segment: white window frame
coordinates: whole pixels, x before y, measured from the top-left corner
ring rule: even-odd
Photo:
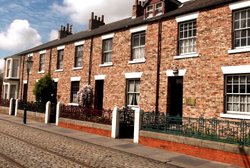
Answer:
[[[163,3],[161,2],[159,2],[155,4],[155,16],[158,16],[163,14]],[[157,7],[158,4],[161,4],[161,13],[156,13],[158,8]]]
[[[146,8],[146,18],[152,18],[154,15],[154,5],[148,5]],[[152,9],[150,10],[147,9],[150,7],[152,7]]]
[[[146,45],[146,31],[141,31],[143,32],[137,32],[132,34],[131,47],[132,53],[131,51],[132,56],[131,54],[131,61],[130,59],[129,64],[138,63],[143,63],[145,62],[146,52],[146,47],[145,49]],[[141,34],[144,34],[145,42],[145,44],[144,45],[134,46],[134,37],[135,35],[139,35],[140,38],[141,37]],[[136,49],[141,49],[139,48],[144,48],[144,56],[141,58],[134,58],[133,50],[134,51]],[[140,39],[139,37],[139,41]]]
[[[3,98],[5,94],[5,87],[7,86],[8,87],[7,92],[7,99],[10,99],[10,91],[11,85],[15,85],[16,86],[15,95],[14,99],[17,99],[18,95],[18,83],[14,82],[4,83],[6,82],[3,83],[4,87],[3,94],[4,92]]]
[[[70,101],[69,105],[77,105],[78,103],[77,102],[73,102],[73,93],[72,90],[73,92],[72,87],[72,83],[74,82],[78,82],[79,84],[78,92],[80,89],[80,80],[71,80],[70,94]]]
[[[6,63],[5,74],[5,78],[8,79],[19,79],[19,72],[20,66],[19,68],[20,60],[19,58],[8,58],[7,60],[6,58]],[[17,76],[15,77],[12,76],[13,68],[14,63],[13,65],[14,60],[17,60],[18,61]],[[7,71],[8,67],[7,64],[8,66],[8,61],[10,61],[10,65],[9,76],[7,76]]]
[[[74,70],[81,69],[83,68],[83,64],[84,50],[84,44],[80,44],[82,45],[75,45],[75,49],[74,60],[74,67],[73,68]],[[78,51],[77,48],[79,47],[82,46],[82,56],[81,54],[82,60],[82,65],[80,66],[75,65],[77,64],[76,59],[80,57],[79,56],[77,52]]]
[[[44,73],[45,72],[46,58],[46,51],[44,52],[39,52],[39,68],[38,73]],[[41,56],[44,56],[44,60],[43,65],[44,63],[44,69],[41,69]]]
[[[105,65],[106,64],[111,65],[112,63],[112,59],[113,45],[113,38],[108,38],[110,39],[103,39],[102,46],[103,50],[102,48],[102,64]],[[109,50],[104,50],[105,48],[105,42],[109,40],[111,40],[111,49]],[[111,55],[111,61],[106,61],[108,62],[104,61],[104,57],[106,53],[110,53]]]

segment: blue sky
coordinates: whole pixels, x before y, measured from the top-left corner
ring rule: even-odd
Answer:
[[[88,29],[88,21],[92,12],[99,16],[103,14],[105,15],[105,22],[107,23],[132,16],[131,15],[132,6],[135,0],[61,0],[0,0],[0,17],[1,15],[0,24],[0,59],[17,53],[49,41],[56,38],[57,32],[61,25],[65,25],[69,23],[73,25],[73,33]]]

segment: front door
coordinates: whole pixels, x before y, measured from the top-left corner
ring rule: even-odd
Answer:
[[[168,110],[168,114],[171,116],[182,117],[183,101],[183,77],[169,77],[168,82],[168,104],[167,108]]]
[[[95,95],[94,108],[98,110],[102,110],[103,108],[103,94],[104,84],[104,80],[96,80],[95,83]]]

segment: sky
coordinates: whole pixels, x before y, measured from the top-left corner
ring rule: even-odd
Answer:
[[[105,15],[105,23],[108,23],[119,20],[124,18],[131,17],[132,6],[135,0],[0,0],[0,70],[3,66],[3,58],[47,42],[57,38],[57,33],[61,25],[66,26],[67,23],[73,25],[73,33],[74,33],[88,29],[88,22],[93,11],[97,16]]]

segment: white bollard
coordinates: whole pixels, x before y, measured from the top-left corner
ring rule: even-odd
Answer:
[[[141,113],[140,108],[136,108],[135,110],[134,125],[134,135],[133,142],[138,144],[139,142],[139,135],[141,127]]]
[[[46,108],[45,117],[45,124],[48,124],[50,119],[51,106],[51,102],[49,100],[46,104]]]
[[[12,111],[13,105],[13,98],[10,99],[9,110],[9,114],[10,116]]]
[[[118,109],[118,108],[119,107],[115,106],[112,113],[112,130],[111,137],[114,138],[118,138],[119,136],[119,129],[120,119],[120,115]]]
[[[18,108],[18,99],[16,99],[15,110],[15,116],[17,116]]]
[[[59,122],[60,112],[61,108],[61,104],[62,103],[58,102],[56,108],[56,126],[58,126]]]

